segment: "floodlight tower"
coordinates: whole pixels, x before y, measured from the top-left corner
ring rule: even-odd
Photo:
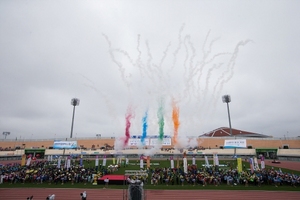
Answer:
[[[6,140],[7,135],[10,135],[10,132],[3,132],[3,134],[5,137]]]
[[[71,104],[73,107],[73,113],[72,120],[71,131],[70,138],[72,138],[73,132],[74,119],[75,111],[75,107],[79,105],[80,101],[78,98],[75,98],[71,99]]]
[[[231,102],[231,98],[230,95],[226,95],[222,96],[222,98],[223,103],[225,103],[227,104],[228,117],[229,121],[230,135],[231,136],[232,136],[232,132],[231,121],[229,107],[229,102]]]

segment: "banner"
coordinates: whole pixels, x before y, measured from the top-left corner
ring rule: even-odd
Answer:
[[[83,166],[83,155],[81,155],[80,158],[80,166]]]
[[[98,167],[99,163],[99,157],[97,155],[95,161],[95,166]]]
[[[254,170],[254,168],[253,163],[254,165],[253,160],[253,158],[249,158],[249,162],[251,171],[252,174]]]
[[[67,168],[67,158],[66,156],[64,163],[64,168]]]
[[[103,160],[103,164],[101,165],[106,166],[106,155],[104,155]]]
[[[235,140],[225,140],[224,143],[224,148],[245,148],[247,147],[246,143],[246,139],[239,139]]]
[[[67,166],[66,166],[68,170],[71,166],[71,157],[69,155],[67,161]]]
[[[29,166],[31,163],[32,158],[30,157],[27,159],[26,166]]]
[[[237,170],[238,172],[242,172],[242,158],[237,158]]]
[[[220,165],[219,160],[218,154],[217,153],[215,157],[216,161],[215,165],[216,163],[216,166],[219,166]]]
[[[195,156],[193,156],[192,161],[192,165],[196,165],[196,161]]]
[[[173,156],[170,157],[170,161],[171,169],[175,168],[174,167],[174,163]]]
[[[209,160],[208,162],[208,158],[209,157],[205,156],[205,165],[206,167],[210,167]]]
[[[183,159],[183,163],[184,173],[187,173],[187,159],[185,156]]]
[[[61,157],[58,158],[57,168],[60,168],[61,166]]]
[[[150,144],[150,140],[149,138],[145,138],[144,141],[144,142],[142,145],[141,139],[135,138],[130,138],[128,142],[128,146],[149,146]]]
[[[258,161],[256,157],[254,157],[254,168],[255,170],[259,170],[259,168]]]
[[[121,164],[121,157],[119,156],[118,155],[116,163],[117,165]]]
[[[77,141],[54,141],[53,148],[54,149],[76,149],[77,147]]]
[[[146,136],[148,137],[144,139],[144,143],[142,145],[141,140],[141,136],[134,135],[130,137],[128,142],[128,146],[149,146],[164,145],[172,145],[172,137],[169,135],[164,135],[162,142],[158,137],[158,135]]]
[[[24,166],[26,162],[26,154],[24,154],[22,155],[21,166]]]
[[[219,166],[219,162],[218,155],[216,153],[214,156],[214,166]]]
[[[261,169],[265,169],[265,163],[264,158],[265,160],[264,156],[261,156],[260,160],[261,158]]]
[[[147,156],[147,168],[150,168],[150,156]]]
[[[169,145],[173,144],[171,142],[171,138],[163,138],[162,142],[160,139],[156,138],[151,138],[150,141],[150,146],[163,145]]]
[[[143,156],[140,156],[140,168],[143,169],[144,168],[143,164],[144,166],[143,160]]]

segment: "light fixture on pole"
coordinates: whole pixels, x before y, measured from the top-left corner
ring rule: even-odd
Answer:
[[[75,111],[75,107],[79,105],[80,101],[78,98],[74,98],[71,100],[71,104],[73,107],[73,111],[72,122],[71,129],[70,138],[72,138],[73,133],[74,119]]]
[[[5,137],[6,140],[7,135],[10,135],[10,132],[3,132],[3,134]]]
[[[230,135],[231,136],[232,136],[232,132],[231,121],[229,107],[229,102],[231,102],[231,98],[230,95],[226,95],[222,96],[222,98],[223,103],[225,103],[227,104],[228,117],[229,121]]]
[[[232,133],[231,121],[229,107],[229,102],[231,102],[231,98],[230,95],[226,95],[222,96],[222,100],[224,104],[225,102],[227,105],[228,117],[229,121],[230,135],[231,136],[233,136]],[[234,157],[236,157],[236,146],[234,149]]]

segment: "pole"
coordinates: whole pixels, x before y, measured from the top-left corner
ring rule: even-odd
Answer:
[[[229,108],[229,104],[227,101],[227,108],[228,114],[229,124],[230,132],[230,136],[232,136],[232,132],[231,121]]]
[[[73,111],[72,122],[71,129],[70,138],[72,138],[73,132],[74,119],[75,113],[75,104],[73,107]]]
[[[229,124],[230,132],[230,136],[232,136],[232,132],[231,121],[229,107],[229,102],[227,102],[227,108],[228,114]],[[234,149],[234,158],[236,155],[236,146]],[[235,138],[236,140],[236,137]]]

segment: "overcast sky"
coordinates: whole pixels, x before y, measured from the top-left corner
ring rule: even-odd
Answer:
[[[228,93],[231,97],[230,108],[232,128],[279,137],[295,137],[300,135],[300,50],[299,1],[283,0],[246,1],[216,0],[203,1],[191,0],[144,0],[68,1],[20,1],[2,0],[0,4],[0,132],[10,131],[9,139],[59,138],[70,137],[73,108],[71,104],[71,98],[80,98],[80,105],[76,106],[73,137],[93,137],[97,135],[118,137],[126,134],[126,116],[131,115],[130,135],[142,135],[143,119],[147,111],[148,135],[159,135],[159,113],[163,113],[164,135],[173,135],[174,129],[172,114],[174,106],[179,108],[179,136],[197,136],[217,128],[229,126],[226,104],[222,102],[222,96]]]

